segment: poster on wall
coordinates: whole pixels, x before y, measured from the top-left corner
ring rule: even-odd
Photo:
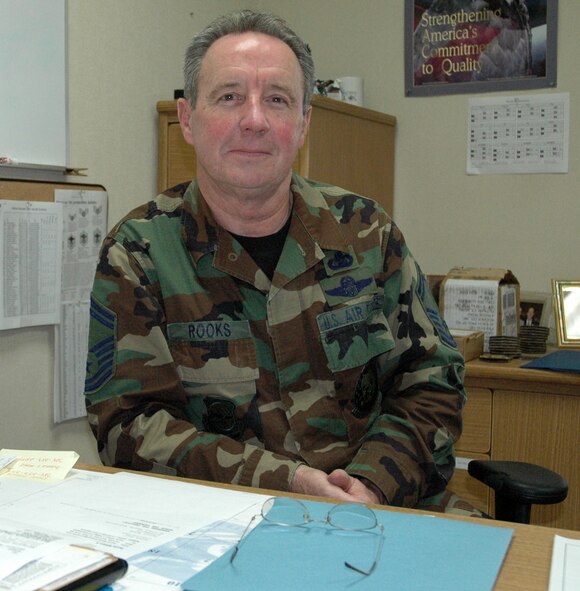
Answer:
[[[405,91],[407,96],[417,96],[531,89],[557,86],[557,0],[405,0]]]

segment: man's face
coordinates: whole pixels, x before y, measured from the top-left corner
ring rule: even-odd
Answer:
[[[193,111],[184,99],[178,102],[179,116],[185,140],[194,146],[198,161],[197,175],[203,191],[204,183],[211,183],[214,188],[223,192],[240,191],[272,194],[289,180],[292,164],[305,139],[310,113],[303,114],[303,75],[296,56],[285,43],[267,35],[255,33],[227,35],[214,42],[203,59],[198,82],[197,102]]]

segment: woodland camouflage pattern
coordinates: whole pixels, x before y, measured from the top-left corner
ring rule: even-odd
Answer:
[[[460,436],[464,363],[399,229],[375,202],[338,188],[307,181],[294,174],[292,184],[294,199],[290,229],[272,283],[231,235],[216,224],[195,182],[175,187],[131,213],[113,229],[103,244],[92,296],[89,352],[85,393],[90,421],[103,462],[108,465],[287,491],[296,469],[302,462],[327,472],[340,467],[375,484],[393,505],[414,506],[443,491],[454,469],[453,443]]]

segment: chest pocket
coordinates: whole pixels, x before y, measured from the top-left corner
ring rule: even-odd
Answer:
[[[388,324],[382,310],[384,298],[383,294],[375,294],[351,304],[318,315],[317,322],[320,331],[321,341],[325,351],[329,367],[334,373],[363,366],[378,355],[394,348],[394,341]]]
[[[256,381],[259,375],[256,347],[248,321],[207,321],[169,324],[167,329],[170,347],[179,375],[188,395],[214,396],[232,399],[250,398],[256,393]]]

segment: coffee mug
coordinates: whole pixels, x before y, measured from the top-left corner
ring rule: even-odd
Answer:
[[[342,77],[336,80],[337,83],[341,91],[343,101],[356,105],[361,106],[363,105],[363,78],[349,76],[347,77]]]

